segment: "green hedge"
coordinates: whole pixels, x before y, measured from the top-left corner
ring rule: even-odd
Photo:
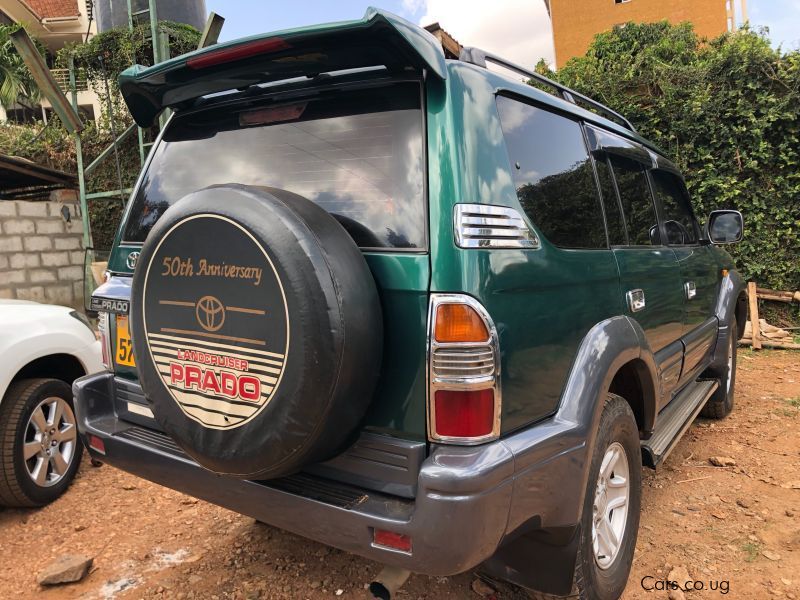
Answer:
[[[597,36],[585,57],[573,59],[555,74],[540,63],[537,70],[602,102],[629,117],[641,134],[659,145],[684,171],[698,216],[703,222],[710,209],[735,208],[743,212],[746,225],[745,241],[730,248],[745,276],[768,288],[800,290],[800,76],[800,51],[786,53],[772,48],[765,33],[746,29],[709,41],[698,38],[689,24],[672,25],[665,22],[650,24],[627,24]]]

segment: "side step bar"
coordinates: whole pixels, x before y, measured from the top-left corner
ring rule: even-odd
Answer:
[[[650,439],[641,441],[642,456],[645,466],[655,468],[665,460],[685,432],[690,426],[710,397],[720,385],[717,381],[700,381],[689,386],[671,401],[658,415],[656,429]]]

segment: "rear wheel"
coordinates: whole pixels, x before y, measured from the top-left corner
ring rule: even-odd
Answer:
[[[737,324],[735,317],[733,317],[729,326],[730,335],[728,341],[727,358],[723,373],[719,377],[719,386],[701,411],[701,416],[714,419],[722,419],[733,411],[735,396],[735,383],[738,342],[736,338]]]
[[[602,415],[591,463],[583,510],[572,592],[568,597],[584,600],[615,600],[623,594],[630,572],[638,533],[641,501],[641,455],[638,428],[630,406],[623,398],[609,393]],[[530,597],[537,599],[556,598],[554,596],[533,592]]]
[[[77,435],[77,424],[72,404],[71,388],[63,381],[51,379],[30,379],[16,382],[10,386],[0,405],[0,504],[9,507],[34,507],[46,505],[59,497],[69,486],[78,469],[83,449]]]

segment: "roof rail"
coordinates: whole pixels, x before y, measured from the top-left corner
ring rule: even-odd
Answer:
[[[464,47],[460,53],[459,60],[487,69],[487,61],[501,66],[548,86],[554,89],[559,97],[576,105],[578,100],[587,105],[605,117],[620,124],[624,127],[635,133],[636,130],[630,121],[617,112],[599,102],[594,100],[542,75],[524,68],[503,58],[475,47]]]

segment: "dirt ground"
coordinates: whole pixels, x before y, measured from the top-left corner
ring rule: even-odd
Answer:
[[[0,510],[0,598],[91,599],[179,598],[183,599],[320,598],[368,598],[364,586],[380,569],[375,563],[326,547],[138,479],[108,466],[93,468],[86,461],[73,487],[61,500],[41,510]],[[687,598],[800,598],[800,352],[740,350],[736,408],[732,416],[720,423],[699,419],[657,474],[645,469],[643,511],[634,567],[624,598],[668,598],[657,582],[685,568],[691,578],[705,589],[687,594]],[[494,594],[478,594],[474,572],[448,578],[411,577],[398,598],[523,598],[522,593],[503,587]],[[70,552],[94,556],[94,568],[81,583],[43,590],[36,583],[36,573],[53,559]],[[736,465],[716,468],[709,463],[709,457],[731,457]]]

